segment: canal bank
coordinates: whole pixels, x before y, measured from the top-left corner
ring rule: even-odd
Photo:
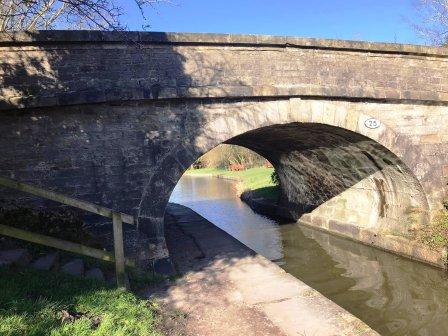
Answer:
[[[171,257],[179,271],[184,275],[174,283],[151,293],[172,309],[179,311],[187,317],[180,328],[186,335],[258,335],[320,335],[325,336],[360,335],[379,335],[363,322],[299,280],[287,273],[277,265],[247,247],[190,209],[180,205],[170,204],[167,209],[165,224],[166,238]]]

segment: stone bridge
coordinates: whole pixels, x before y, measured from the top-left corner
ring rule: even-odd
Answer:
[[[136,215],[139,223],[141,259],[167,257],[163,228],[164,211],[172,190],[184,171],[201,155],[220,143],[237,144],[254,150],[269,160],[278,171],[283,190],[281,202],[290,217],[307,219],[325,228],[337,227],[344,232],[344,225],[352,224],[375,233],[406,235],[429,223],[441,208],[448,194],[448,49],[406,45],[264,36],[119,32],[52,31],[0,34],[0,175],[35,184]],[[2,198],[20,197],[3,189]],[[373,117],[378,128],[366,127]]]

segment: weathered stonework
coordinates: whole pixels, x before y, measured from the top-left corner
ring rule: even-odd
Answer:
[[[346,223],[381,234],[406,235],[409,230],[428,224],[448,196],[446,168],[448,164],[448,50],[428,47],[341,41],[311,40],[279,37],[185,34],[76,32],[34,32],[0,36],[0,174],[46,187],[138,216],[140,230],[149,236],[151,245],[141,249],[141,258],[166,257],[162,220],[165,207],[172,190],[185,169],[202,154],[223,142],[238,144],[255,150],[271,161],[278,170],[284,191],[282,202],[296,219],[307,216],[323,223],[328,227]],[[378,129],[368,129],[363,123],[372,116],[382,122]],[[15,197],[19,195],[3,190],[3,197]]]

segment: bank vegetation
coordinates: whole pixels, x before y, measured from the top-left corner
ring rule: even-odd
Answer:
[[[220,178],[230,179],[236,181],[235,186],[235,192],[239,197],[244,193],[250,193],[251,197],[277,200],[280,194],[280,189],[278,177],[271,163],[263,157],[256,153],[244,147],[233,145],[222,144],[216,147],[199,158],[185,174],[190,175],[201,176],[199,175],[214,176]]]

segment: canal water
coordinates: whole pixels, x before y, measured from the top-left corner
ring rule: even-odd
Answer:
[[[441,270],[357,243],[294,223],[281,225],[255,213],[235,196],[232,181],[210,177],[200,177],[184,176],[173,191],[170,201],[189,207],[255,251],[276,262],[289,273],[306,283],[362,320],[382,335],[387,336],[448,336],[448,283],[447,274]]]

